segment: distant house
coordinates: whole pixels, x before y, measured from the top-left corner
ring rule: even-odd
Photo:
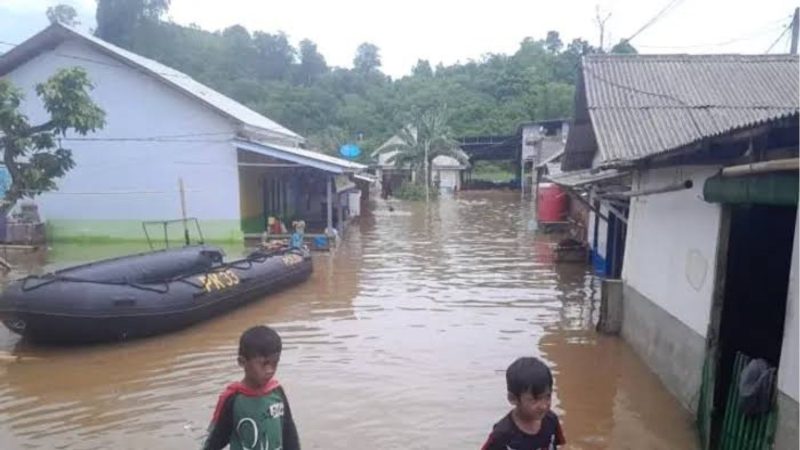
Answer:
[[[551,119],[521,123],[511,135],[477,135],[459,138],[460,147],[469,158],[471,168],[463,173],[467,187],[478,187],[503,185],[521,188],[524,194],[533,192],[536,186],[535,167],[563,150],[567,134],[569,130],[569,121],[565,119]],[[510,183],[488,183],[484,180],[472,180],[472,171],[479,161],[501,161],[510,162],[515,180]]]
[[[404,143],[399,136],[395,135],[378,147],[371,155],[376,162],[375,169],[377,178],[383,186],[393,190],[397,189],[404,181],[413,181],[416,175],[408,167],[398,167],[392,158],[397,155],[398,151],[386,151],[386,147]],[[434,158],[431,165],[431,179],[434,185],[439,187],[441,192],[453,192],[461,189],[462,174],[469,166],[455,158],[448,156],[441,155]],[[462,153],[464,161],[469,158]]]
[[[569,130],[569,121],[565,119],[554,119],[523,123],[519,126],[515,137],[520,143],[519,159],[520,175],[521,182],[520,186],[523,191],[528,190],[541,180],[536,180],[537,168],[548,162],[553,162],[563,154],[564,147]]]
[[[142,239],[141,221],[180,218],[179,179],[184,183],[188,215],[199,218],[207,239],[240,241],[245,233],[263,231],[266,216],[278,216],[286,220],[300,217],[320,229],[345,223],[348,193],[337,193],[336,186],[344,186],[367,167],[302,148],[304,137],[173,69],[110,44],[95,37],[60,24],[53,24],[0,57],[0,75],[25,91],[24,111],[35,123],[47,118],[33,88],[63,67],[83,66],[95,87],[91,97],[106,113],[106,127],[88,137],[67,136],[62,145],[72,150],[76,165],[58,184],[58,190],[36,198],[52,239]]]
[[[726,412],[737,418],[738,399],[728,399],[730,386],[738,379],[733,365],[737,353],[764,360],[777,370],[777,426],[775,449],[796,448],[798,437],[798,245],[800,241],[797,224],[798,170],[798,57],[794,55],[596,55],[584,57],[576,94],[575,121],[568,137],[561,172],[547,177],[577,193],[585,192],[593,209],[589,234],[600,273],[620,280],[603,285],[608,301],[622,335],[684,405],[696,413],[705,449],[718,444],[727,430],[723,422]]]

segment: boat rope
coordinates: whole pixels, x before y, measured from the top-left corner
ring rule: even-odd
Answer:
[[[153,284],[163,284],[163,287],[159,287],[125,281],[101,281],[76,277],[62,276],[50,276],[34,277],[26,277],[23,281],[21,288],[23,292],[31,291],[53,283],[58,281],[62,281],[80,283],[88,283],[101,285],[122,286],[128,286],[142,290],[162,294],[169,293],[169,281],[161,281]],[[45,280],[37,284],[30,286],[27,284],[32,280]]]
[[[40,276],[30,276],[23,279],[21,288],[22,292],[28,292],[51,284],[58,281],[62,281],[78,283],[89,283],[101,285],[126,286],[145,291],[161,294],[167,294],[170,290],[170,282],[182,282],[198,289],[204,289],[202,284],[189,280],[198,274],[194,273],[180,276],[175,278],[156,281],[145,284],[131,282],[127,280],[121,281],[105,281],[51,274]],[[221,264],[205,272],[206,275],[232,268],[243,271],[251,270],[255,263],[263,263],[272,257],[289,253],[303,253],[295,249],[288,249],[268,252],[263,250],[252,253],[243,259]],[[28,284],[33,280],[42,281],[33,285]]]

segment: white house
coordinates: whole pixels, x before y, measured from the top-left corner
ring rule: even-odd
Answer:
[[[399,136],[395,135],[378,147],[371,155],[376,161],[376,175],[383,185],[391,185],[391,189],[396,189],[404,180],[413,180],[415,174],[405,167],[398,168],[392,158],[399,152],[395,151],[384,151],[389,145],[403,144],[402,140]],[[434,184],[439,186],[440,192],[453,192],[461,189],[461,173],[468,168],[467,164],[461,162],[457,159],[449,156],[439,155],[432,160],[431,167],[431,178]],[[462,151],[462,159],[467,161],[467,157]]]
[[[582,183],[564,182],[565,187],[588,186],[597,218],[604,217],[600,238],[593,244],[604,257],[618,251],[619,274],[605,273],[621,279],[621,302],[610,309],[621,312],[621,334],[685,407],[697,413],[704,446],[719,444],[722,434],[717,434],[727,408],[728,389],[734,379],[733,362],[737,352],[765,360],[777,370],[777,430],[774,442],[777,449],[798,448],[798,251],[797,202],[798,180],[798,57],[794,55],[595,55],[584,57],[576,94],[575,122],[567,142],[560,178],[582,179]]]
[[[183,180],[188,215],[200,219],[206,238],[214,240],[240,240],[247,230],[261,231],[266,215],[307,218],[332,225],[336,218],[335,176],[351,177],[366,167],[301,148],[305,139],[294,132],[173,69],[110,44],[95,37],[60,24],[53,24],[0,57],[0,75],[25,91],[23,110],[34,123],[43,122],[47,116],[34,91],[36,84],[44,81],[61,68],[79,66],[86,70],[94,86],[91,97],[106,113],[105,128],[85,137],[69,135],[62,144],[72,150],[76,165],[58,184],[57,191],[37,197],[51,239],[142,239],[142,221],[180,218],[179,180]]]

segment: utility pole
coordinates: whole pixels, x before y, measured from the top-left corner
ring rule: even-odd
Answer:
[[[800,31],[800,8],[795,8],[791,26],[792,26],[791,47],[790,54],[798,54],[798,35]]]
[[[424,143],[424,161],[425,191],[426,203],[429,203],[430,199],[430,187],[429,183],[430,177],[430,171],[428,158],[429,152],[430,141],[426,139]]]
[[[609,12],[603,17],[601,17],[601,13],[600,6],[596,4],[596,20],[599,30],[599,48],[601,52],[604,50],[605,26],[606,23],[609,19],[611,15],[611,12]]]

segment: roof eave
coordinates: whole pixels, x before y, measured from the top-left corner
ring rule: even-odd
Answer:
[[[367,166],[360,164],[332,157],[327,157],[323,159],[326,155],[320,154],[320,158],[299,154],[300,151],[313,153],[313,151],[297,148],[297,152],[285,147],[267,142],[253,142],[241,139],[237,139],[232,142],[238,148],[248,151],[294,163],[303,165],[334,174],[353,174],[361,172],[367,169]]]

